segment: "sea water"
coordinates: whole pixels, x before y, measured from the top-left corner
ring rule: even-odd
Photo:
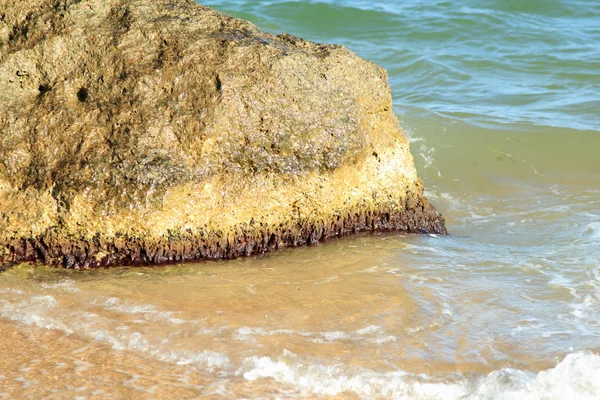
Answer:
[[[446,217],[450,236],[386,234],[366,235],[244,259],[153,268],[122,268],[77,272],[24,264],[0,274],[0,398],[317,398],[468,399],[600,399],[600,89],[600,2],[593,0],[531,0],[381,1],[377,0],[267,1],[205,1],[221,11],[249,20],[270,33],[285,32],[319,42],[338,43],[387,69],[396,113],[408,138],[428,197]]]

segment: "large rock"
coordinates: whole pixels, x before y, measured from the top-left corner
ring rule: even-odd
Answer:
[[[288,35],[273,36],[244,21],[220,13],[189,0],[0,0],[0,259],[5,262],[31,260],[76,267],[237,257],[287,246],[300,245],[354,232],[384,230],[446,233],[441,215],[424,199],[407,143],[394,116],[385,70],[339,46],[316,44]]]

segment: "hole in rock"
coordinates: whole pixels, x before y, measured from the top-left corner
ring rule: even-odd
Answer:
[[[86,101],[89,95],[88,90],[85,88],[83,87],[79,89],[77,93],[77,97],[80,102],[82,102]]]
[[[40,84],[38,88],[40,96],[41,95],[43,95],[51,90],[50,86],[46,84]]]

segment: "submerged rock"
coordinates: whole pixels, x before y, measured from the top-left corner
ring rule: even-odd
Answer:
[[[220,13],[189,0],[0,0],[0,253],[0,260],[7,262],[27,260],[78,267],[226,258],[259,253],[285,246],[297,246],[355,232],[370,231],[446,232],[443,217],[424,199],[407,142],[394,118],[386,71],[374,64],[363,60],[341,46],[316,44],[288,35],[273,36],[244,21]]]

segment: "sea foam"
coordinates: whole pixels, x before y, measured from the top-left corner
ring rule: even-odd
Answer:
[[[493,371],[487,375],[469,379],[462,376],[453,376],[444,381],[423,374],[417,375],[401,371],[379,372],[363,368],[351,368],[341,365],[320,365],[309,362],[286,350],[283,355],[274,360],[269,357],[250,357],[245,360],[243,368],[238,372],[246,379],[251,381],[263,378],[271,378],[278,382],[295,387],[302,395],[338,395],[345,392],[352,392],[363,398],[420,399],[490,399],[523,400],[552,399],[561,400],[568,399],[587,400],[600,398],[600,356],[592,353],[580,352],[567,355],[556,367],[536,373],[508,368]]]

